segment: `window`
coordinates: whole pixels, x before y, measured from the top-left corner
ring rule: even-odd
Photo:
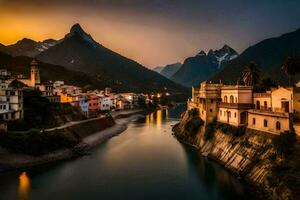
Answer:
[[[234,103],[234,98],[231,94],[230,99],[230,103]]]
[[[256,119],[254,117],[252,120],[252,124],[255,125],[256,123]]]
[[[279,121],[277,121],[276,124],[276,130],[280,130],[281,129],[281,125]]]
[[[237,115],[235,111],[234,117],[236,118]]]
[[[222,111],[220,111],[220,116],[222,116]]]
[[[213,99],[211,99],[211,103],[213,103]]]
[[[235,97],[235,103],[237,103],[237,97]]]
[[[258,109],[259,111],[260,107],[260,101],[257,101],[256,104],[256,109]]]
[[[229,110],[228,115],[228,117],[231,118],[231,112]]]
[[[264,108],[267,108],[267,101],[264,101]]]
[[[264,123],[264,127],[268,127],[268,122],[265,118]]]
[[[224,102],[227,103],[227,96],[224,96]]]
[[[210,108],[210,112],[213,112],[212,108],[211,110]]]

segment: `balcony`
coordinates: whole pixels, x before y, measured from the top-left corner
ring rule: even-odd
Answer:
[[[227,103],[221,102],[219,105],[219,107],[225,108],[238,109],[249,109],[253,108],[253,104],[247,103]]]
[[[275,111],[264,109],[265,110],[261,109],[259,110],[257,109],[252,109],[248,111],[251,114],[257,114],[270,116],[283,117],[290,117],[290,113],[286,112],[277,112],[275,109]]]

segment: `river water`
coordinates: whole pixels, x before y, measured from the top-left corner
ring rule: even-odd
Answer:
[[[194,150],[181,144],[172,136],[171,126],[178,122],[179,110],[160,110],[130,125],[126,131],[93,149],[91,155],[28,170],[7,172],[0,174],[0,199],[7,200],[92,200],[100,199],[109,200],[122,200],[126,199],[141,200],[159,199],[163,200],[172,199],[178,200],[186,199],[190,200],[197,199],[205,200],[252,199],[249,191],[245,185],[217,164],[202,157]]]

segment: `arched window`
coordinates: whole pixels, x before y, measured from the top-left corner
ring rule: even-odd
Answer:
[[[220,116],[222,116],[222,111],[220,109]]]
[[[265,118],[264,121],[264,127],[268,127],[268,122]]]
[[[260,107],[260,101],[256,101],[256,109],[258,109],[259,111]]]
[[[281,125],[279,121],[277,121],[276,124],[276,130],[280,130],[281,129]]]
[[[227,103],[227,96],[224,96],[224,102]]]
[[[235,97],[235,103],[237,103],[237,97]]]
[[[256,123],[256,119],[254,117],[252,121],[253,123],[251,124],[255,125]]]
[[[235,111],[234,115],[235,119],[237,115]]]
[[[228,115],[228,117],[231,118],[231,112],[229,110]]]
[[[234,98],[231,94],[230,99],[230,103],[234,103]]]
[[[264,107],[265,109],[269,106],[267,106],[267,101],[264,101]]]

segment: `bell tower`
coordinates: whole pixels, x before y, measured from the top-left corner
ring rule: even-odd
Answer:
[[[40,76],[39,72],[38,65],[37,61],[34,59],[33,59],[30,65],[31,67],[31,72],[30,76],[31,80],[31,85],[33,88],[36,84],[40,84]]]

